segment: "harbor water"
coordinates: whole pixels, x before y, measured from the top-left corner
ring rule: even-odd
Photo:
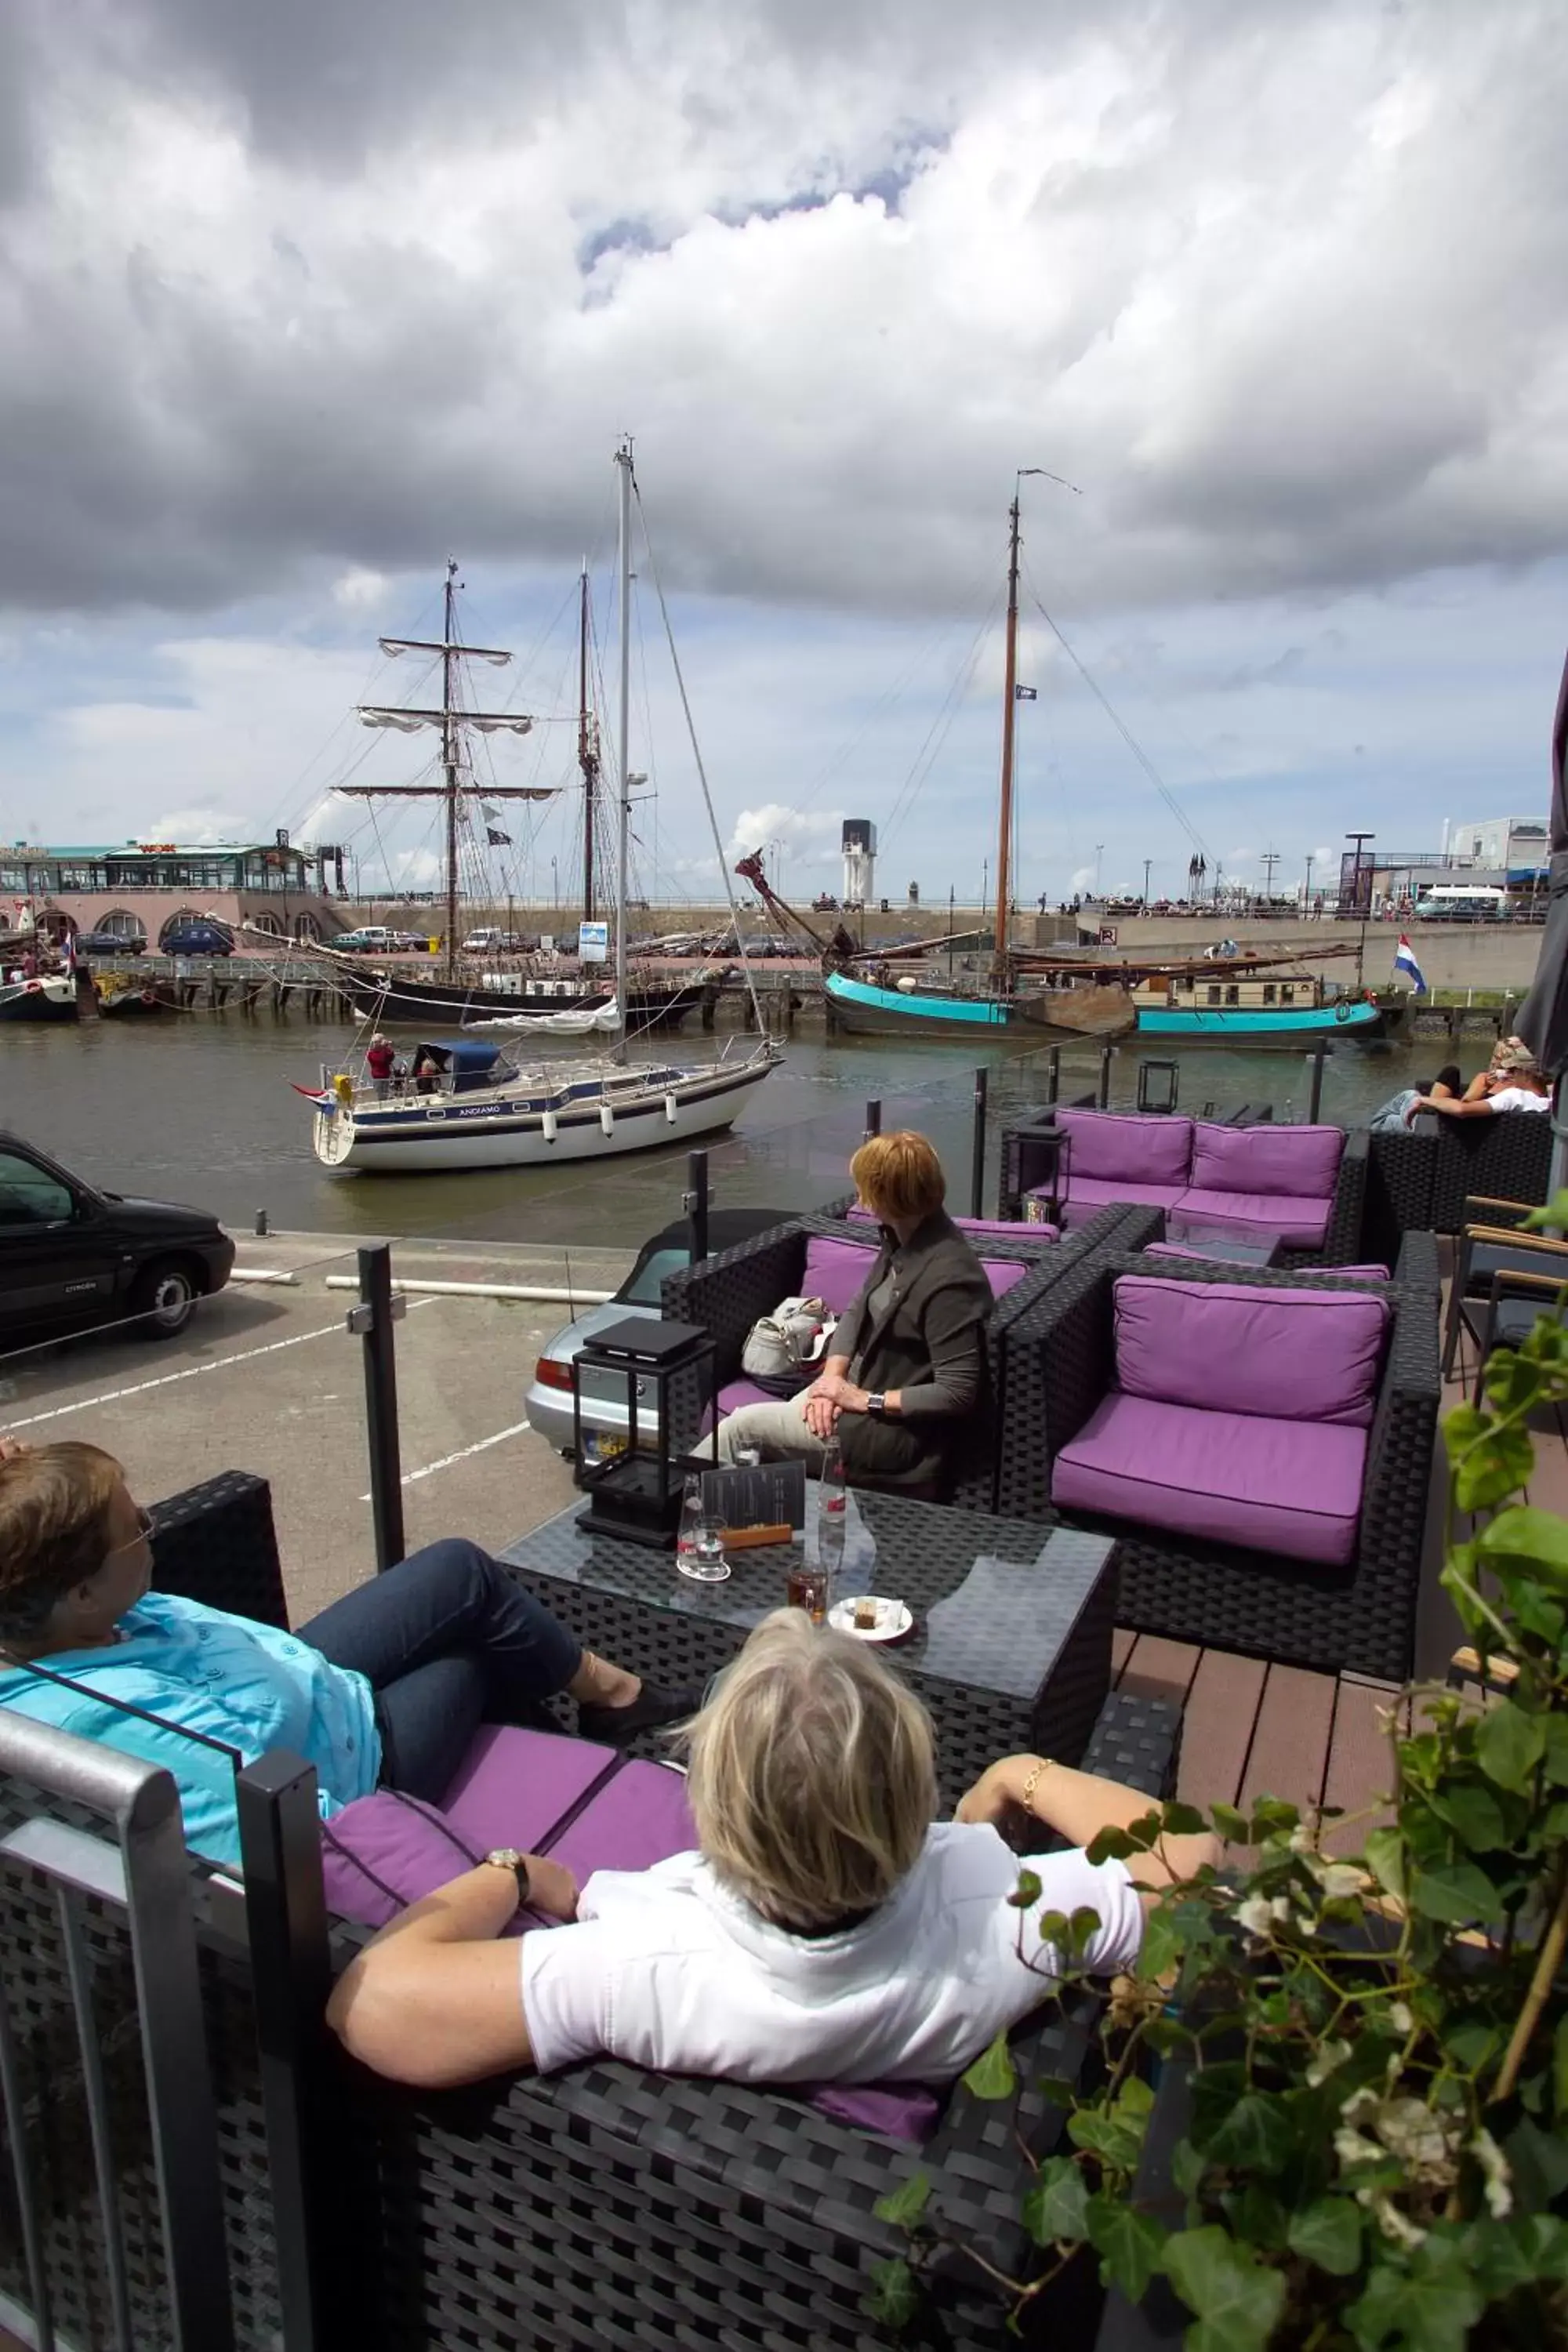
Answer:
[[[0,1029],[0,1126],[27,1138],[91,1181],[112,1190],[195,1202],[244,1231],[264,1209],[273,1228],[352,1234],[448,1234],[546,1243],[598,1241],[629,1247],[679,1209],[687,1175],[685,1147],[561,1167],[396,1176],[335,1176],[318,1163],[310,1147],[311,1108],[289,1083],[315,1086],[322,1063],[336,1066],[353,1043],[349,1025],[200,1013],[134,1024]],[[883,1041],[833,1041],[809,1031],[788,1042],[785,1061],[744,1108],[735,1129],[709,1147],[714,1203],[806,1208],[846,1190],[846,1160],[863,1133],[867,1100],[879,1100],[883,1127],[915,1126],[929,1133],[945,1159],[953,1206],[969,1209],[974,1060],[973,1049]],[[1269,1102],[1278,1119],[1307,1116],[1310,1057],[1280,1052],[1184,1048],[1175,1053],[1181,1112]],[[1353,1126],[1398,1087],[1430,1076],[1451,1051],[1441,1038],[1416,1044],[1337,1045],[1326,1062],[1321,1117]],[[1045,1056],[996,1047],[990,1052],[986,1212],[993,1214],[1000,1126],[1043,1100]],[[1061,1046],[1061,1094],[1079,1097],[1099,1085],[1100,1049],[1086,1041]],[[1127,1044],[1113,1053],[1110,1102],[1133,1107],[1139,1063],[1159,1055]],[[704,1057],[723,1048],[719,1039],[654,1043],[648,1055]],[[1466,1075],[1485,1058],[1485,1041],[1467,1041]]]

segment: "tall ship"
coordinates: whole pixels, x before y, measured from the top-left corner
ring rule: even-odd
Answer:
[[[609,1013],[612,991],[583,964],[574,979],[486,970],[497,958],[474,960],[461,950],[460,845],[471,828],[489,839],[490,803],[552,800],[558,787],[475,782],[467,746],[470,732],[527,735],[536,723],[531,714],[469,709],[461,691],[465,665],[475,661],[498,668],[511,663],[510,651],[463,643],[457,625],[458,563],[451,560],[445,583],[443,637],[437,641],[382,637],[381,651],[391,658],[411,654],[440,658],[441,697],[438,707],[363,705],[357,710],[363,725],[411,735],[428,729],[441,737],[437,772],[426,781],[381,785],[341,784],[342,797],[372,801],[433,800],[442,804],[444,937],[438,978],[343,955],[338,967],[357,1017],[382,1024],[471,1024],[531,1013],[561,1024]],[[596,940],[595,837],[602,781],[598,728],[588,685],[589,581],[585,567],[581,577],[578,755],[582,781],[584,877],[580,944]],[[667,982],[630,971],[614,1006],[637,1029],[676,1027],[704,999],[703,981]]]
[[[614,992],[582,991],[575,1008],[553,1005],[542,1022],[520,1009],[515,994],[479,1003],[480,1015],[496,1030],[533,1031],[585,1018],[616,1030],[614,1053],[593,1060],[536,1055],[534,1035],[431,1037],[419,1043],[396,1072],[383,1039],[384,1066],[324,1071],[319,1088],[299,1087],[312,1101],[312,1148],[324,1166],[344,1172],[414,1172],[532,1165],[617,1156],[723,1130],[782,1058],[766,1035],[747,1051],[731,1039],[714,1057],[700,1062],[632,1061],[627,1036],[655,1024],[637,1014],[637,993],[628,985],[626,919],[630,830],[630,626],[632,452],[627,441],[619,447],[619,714],[614,787],[617,844],[613,918],[615,980]],[[455,937],[458,827],[466,782],[457,747],[463,726],[525,730],[531,722],[516,715],[464,711],[456,692],[457,666],[467,658],[503,661],[500,649],[467,647],[455,635],[454,567],[448,570],[444,642],[384,641],[388,649],[438,653],[445,682],[440,710],[363,712],[372,724],[440,724],[447,847],[447,940]],[[376,990],[366,1009],[366,1022],[380,1027],[387,998]],[[535,787],[486,787],[486,796],[521,798]],[[452,1000],[447,996],[426,1010],[451,1021]],[[707,810],[716,843],[720,834],[710,800]],[[426,794],[431,787],[391,788]]]

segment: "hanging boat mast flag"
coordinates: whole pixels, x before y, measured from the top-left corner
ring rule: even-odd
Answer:
[[[1406,935],[1401,934],[1394,961],[1393,969],[1395,975],[1403,974],[1409,978],[1414,992],[1426,993],[1427,984]]]
[[[1031,685],[1016,684],[1014,691],[1016,701],[1034,701],[1037,699],[1037,689]]]

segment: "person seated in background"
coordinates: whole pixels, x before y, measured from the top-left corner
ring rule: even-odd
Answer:
[[[179,1787],[187,1844],[210,1859],[239,1861],[233,1771],[273,1748],[289,1748],[316,1766],[323,1819],[381,1783],[434,1802],[443,1797],[480,1722],[527,1719],[542,1699],[563,1690],[577,1700],[581,1735],[614,1745],[690,1714],[697,1695],[663,1689],[589,1652],[478,1545],[457,1538],[436,1542],[360,1586],[292,1633],[152,1589],[151,1521],[131,1497],[121,1464],[95,1445],[71,1442],[33,1448],[0,1440],[0,1705],[168,1768]]]
[[[1002,2031],[1053,1996],[1061,1961],[1040,1939],[1042,1916],[1091,1908],[1100,1919],[1083,1965],[1105,1977],[1132,1967],[1141,1947],[1143,1910],[1162,1886],[1218,1857],[1208,1837],[1171,1837],[1137,1863],[1139,1885],[1121,1861],[1091,1865],[1082,1849],[1107,1825],[1127,1826],[1151,1810],[1147,1796],[1032,1755],[994,1763],[963,1798],[953,1822],[936,1822],[935,1740],[926,1710],[894,1670],[862,1644],[786,1609],[763,1619],[682,1734],[698,1847],[638,1873],[596,1871],[583,1888],[548,1857],[480,1864],[379,1931],[335,1986],[327,2017],[352,2053],[386,2076],[426,2086],[450,2085],[528,2063],[548,2072],[602,2053],[649,2067],[763,2083],[950,2082]],[[1070,1850],[1031,1858],[1040,1893],[1025,1909],[1012,1907],[1020,1865],[999,1829],[1013,1815],[1026,1815],[1068,1840]],[[499,1940],[524,1902],[566,1924]]]
[[[1508,1111],[1549,1112],[1552,1098],[1549,1083],[1531,1049],[1521,1041],[1510,1039],[1502,1043],[1493,1054],[1487,1074],[1473,1082],[1459,1099],[1435,1089],[1416,1097],[1408,1117],[1429,1109],[1450,1118],[1487,1117]]]
[[[778,1402],[743,1406],[721,1421],[716,1435],[720,1460],[732,1462],[738,1445],[755,1446],[765,1460],[799,1458],[818,1465],[837,1436],[847,1477],[923,1486],[937,1482],[963,1424],[986,1403],[986,1360],[982,1331],[994,1302],[985,1273],[968,1241],[944,1212],[945,1181],[939,1158],[927,1138],[907,1130],[869,1139],[854,1153],[849,1169],[861,1202],[882,1224],[882,1238],[865,1283],[837,1327],[821,1374],[799,1394]]]

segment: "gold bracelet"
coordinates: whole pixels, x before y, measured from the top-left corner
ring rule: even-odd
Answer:
[[[1022,1808],[1026,1811],[1032,1811],[1035,1790],[1043,1773],[1051,1767],[1052,1759],[1037,1759],[1026,1777],[1022,1790],[1020,1801]]]

